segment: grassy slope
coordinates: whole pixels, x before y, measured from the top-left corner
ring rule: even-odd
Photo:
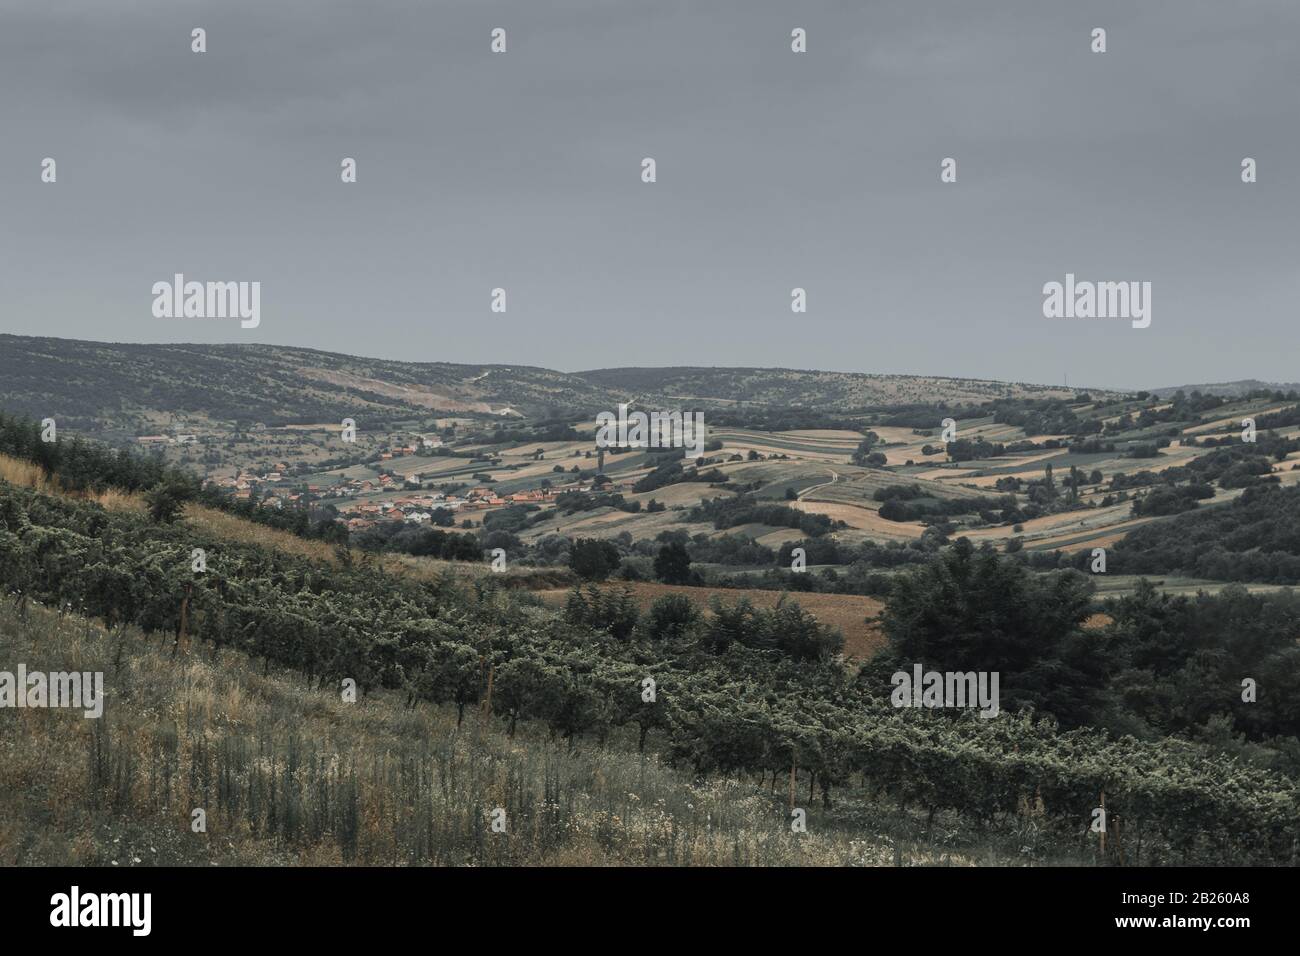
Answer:
[[[101,720],[65,710],[0,709],[0,865],[200,865],[283,864],[588,865],[848,865],[1013,863],[1035,830],[1031,819],[1002,837],[1006,849],[990,847],[986,838],[937,827],[945,850],[924,841],[924,819],[889,807],[846,802],[828,812],[798,796],[808,815],[808,833],[794,835],[789,828],[784,779],[775,793],[748,777],[696,781],[622,739],[568,749],[527,725],[511,740],[496,722],[471,713],[458,730],[454,708],[407,708],[398,693],[380,693],[350,705],[334,689],[309,689],[299,674],[263,671],[240,653],[197,647],[174,654],[169,641],[131,629],[115,635],[82,618],[33,606],[20,612],[9,599],[0,604],[0,669],[104,671],[108,698]],[[496,807],[505,809],[506,833],[492,832],[489,818]],[[194,807],[207,811],[206,834],[190,828]]]

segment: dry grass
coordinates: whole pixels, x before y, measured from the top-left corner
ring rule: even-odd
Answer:
[[[338,561],[334,546],[325,542],[301,538],[287,531],[273,528],[235,516],[219,510],[190,502],[186,505],[183,516],[186,523],[198,531],[224,540],[270,548],[325,564],[336,565]]]
[[[36,489],[43,492],[57,491],[57,483],[47,480],[41,467],[33,463],[16,459],[6,455],[0,455],[0,478],[10,483],[18,486]]]
[[[394,554],[380,556],[380,564],[384,571],[434,583],[447,579],[469,581],[490,580],[508,589],[523,589],[534,590],[570,586],[578,581],[577,576],[568,567],[509,565],[504,572],[493,572],[489,563],[454,561]]]
[[[95,501],[108,511],[125,512],[143,514],[148,510],[142,495],[114,489],[108,489],[104,491],[89,495],[90,499]]]
[[[143,513],[146,507],[141,495],[112,488],[102,492],[70,490],[62,486],[57,477],[47,477],[41,467],[34,463],[0,454],[0,479],[16,486],[30,488],[45,494],[59,495],[84,500],[95,501],[107,510]]]

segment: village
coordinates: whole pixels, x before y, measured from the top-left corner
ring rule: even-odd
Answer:
[[[400,521],[419,525],[434,522],[437,510],[455,513],[483,511],[493,508],[519,504],[541,505],[555,501],[559,493],[552,489],[535,489],[501,496],[489,487],[474,487],[462,494],[433,492],[412,495],[408,494],[388,500],[355,502],[339,509],[339,520],[345,523],[349,531],[363,530],[383,521]],[[381,475],[378,481],[365,480],[354,485],[350,482],[345,492],[331,491],[324,496],[344,497],[382,491],[397,484],[386,475]],[[564,491],[589,490],[592,485],[588,482],[566,487]]]
[[[351,531],[361,531],[384,522],[403,522],[416,525],[482,524],[469,515],[507,506],[552,504],[562,493],[629,490],[631,482],[615,482],[605,475],[580,474],[576,467],[566,470],[557,466],[554,478],[542,478],[536,486],[501,494],[490,485],[487,473],[474,472],[480,484],[468,488],[454,476],[434,469],[399,472],[394,466],[397,461],[419,456],[432,462],[450,455],[440,436],[419,435],[390,441],[359,463],[373,473],[360,476],[344,474],[357,466],[323,474],[338,481],[322,482],[323,473],[304,473],[304,467],[292,468],[287,460],[275,461],[263,470],[245,464],[235,474],[208,476],[207,483],[228,493],[236,501],[250,501],[269,508],[327,508]],[[138,436],[137,444],[148,446],[203,444],[205,438],[189,433]]]

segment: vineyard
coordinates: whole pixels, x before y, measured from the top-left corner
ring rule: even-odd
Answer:
[[[807,836],[883,810],[921,813],[929,831],[937,822],[1009,835],[1032,829],[1040,858],[1101,853],[1100,843],[1088,825],[1101,805],[1112,822],[1103,860],[1118,863],[1294,863],[1300,834],[1300,793],[1291,777],[1223,757],[1191,742],[1117,737],[1086,728],[1063,732],[1052,721],[1007,713],[992,721],[894,709],[848,674],[824,628],[790,603],[717,614],[705,621],[653,612],[624,627],[601,607],[556,611],[481,577],[465,582],[405,579],[345,550],[336,567],[256,545],[208,537],[190,527],[0,483],[0,577],[11,594],[2,624],[7,632],[51,611],[101,622],[83,627],[107,669],[108,704],[104,722],[87,733],[85,759],[104,814],[123,811],[169,762],[144,766],[126,760],[118,730],[134,703],[122,663],[137,658],[141,641],[153,641],[155,658],[257,661],[265,678],[294,674],[304,709],[337,708],[341,683],[355,680],[364,707],[370,694],[403,701],[415,722],[430,704],[449,714],[420,756],[402,749],[367,771],[393,780],[391,815],[416,811],[401,795],[422,793],[448,736],[483,712],[485,732],[504,744],[530,734],[546,740],[557,767],[602,749],[660,755],[667,768],[714,787],[728,781],[744,795],[783,794],[765,804],[772,835],[790,833],[784,791],[797,809],[820,804]],[[276,738],[244,741],[210,757],[229,769],[204,785],[286,843],[327,840],[345,861],[358,854],[346,803],[313,820],[292,816],[293,794],[357,772],[334,762],[325,743],[294,744],[283,726]],[[400,848],[414,862],[490,861],[470,842],[448,853],[433,821],[410,823],[424,837]],[[574,822],[543,790],[540,795],[519,789],[513,808],[539,835]],[[730,862],[708,855],[662,862]]]

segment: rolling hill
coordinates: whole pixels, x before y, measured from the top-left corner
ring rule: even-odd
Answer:
[[[1254,392],[1268,390],[1286,392],[1300,390],[1300,383],[1273,383],[1249,379],[1223,383],[1208,383],[1176,386],[1151,389],[1151,393],[1162,398],[1169,398],[1181,391],[1186,394],[1197,392],[1206,395],[1225,397],[1238,397]]]
[[[95,343],[76,340],[0,335],[0,405],[38,418],[52,416],[71,427],[89,430],[127,426],[160,413],[200,416],[215,420],[284,423],[336,421],[349,416],[358,420],[387,421],[428,417],[432,412],[508,414],[518,405],[541,411],[547,406],[578,407],[607,405],[612,399],[605,390],[563,373],[538,368],[402,362],[360,358],[302,348],[262,345],[150,345]]]
[[[169,415],[217,421],[277,424],[333,423],[350,416],[362,424],[424,419],[438,413],[537,417],[572,412],[587,415],[625,401],[668,407],[728,408],[739,404],[836,410],[914,403],[974,403],[999,398],[1065,398],[1075,393],[1055,387],[933,377],[747,368],[619,368],[567,373],[537,367],[381,360],[286,346],[106,343],[0,334],[0,407],[36,418],[52,417],[72,429],[101,433],[142,431]]]
[[[583,380],[613,389],[628,389],[647,401],[684,402],[725,406],[746,403],[779,406],[800,406],[839,411],[853,410],[876,406],[944,402],[954,404],[979,403],[1001,398],[1070,398],[1079,390],[1050,386],[964,378],[836,372],[774,368],[683,367],[653,368],[631,367],[593,370],[576,373]]]

